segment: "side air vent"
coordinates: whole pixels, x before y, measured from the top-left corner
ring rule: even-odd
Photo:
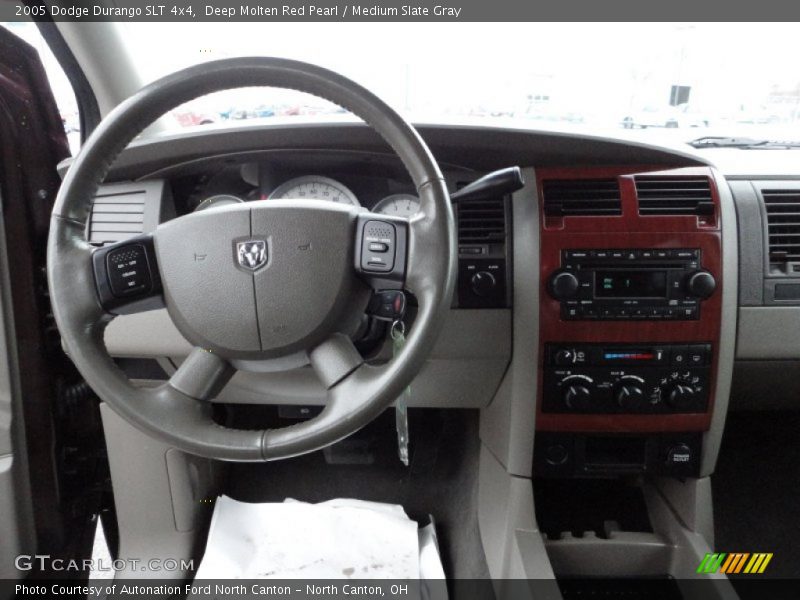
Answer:
[[[578,179],[574,180],[543,180],[543,188],[544,212],[546,216],[604,216],[621,214],[621,204],[619,184],[616,179]]]
[[[138,235],[151,232],[156,228],[161,218],[163,197],[165,193],[165,183],[161,180],[105,184],[100,187],[94,201],[87,230],[87,238],[91,244],[100,245],[125,240]]]
[[[636,177],[635,181],[640,215],[714,215],[714,208],[709,179],[705,177]]]
[[[495,199],[481,200],[467,200],[459,202],[457,206],[458,238],[460,244],[499,243],[504,243],[506,238],[505,199],[500,197]]]
[[[112,190],[104,191],[102,187],[95,199],[90,220],[89,237],[90,243],[99,244],[121,241],[143,233],[144,212],[145,204],[145,190],[140,190],[121,192],[116,192]]]
[[[762,194],[766,210],[768,233],[769,258],[771,263],[783,263],[793,261],[800,261],[800,190],[763,190]]]

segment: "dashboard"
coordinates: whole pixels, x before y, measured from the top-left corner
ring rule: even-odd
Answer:
[[[800,206],[800,173],[743,173],[740,154],[729,176],[699,153],[594,136],[486,127],[423,125],[418,128],[439,162],[451,193],[490,171],[514,165],[522,166],[527,185],[512,195],[455,204],[459,252],[457,288],[441,336],[413,387],[409,406],[484,409],[482,437],[498,456],[524,446],[512,438],[536,440],[535,468],[541,475],[559,477],[613,473],[705,474],[714,467],[729,402],[753,403],[753,380],[774,376],[785,400],[797,396],[797,385],[782,373],[788,361],[800,360],[798,337],[785,333],[800,322],[800,255],[793,241],[800,224],[793,207]],[[378,213],[407,217],[420,210],[415,190],[401,163],[371,130],[356,123],[286,125],[192,132],[137,141],[123,153],[97,196],[86,235],[97,246],[152,231],[159,223],[195,211],[238,202],[315,199],[359,205]],[[171,374],[190,350],[164,310],[117,317],[106,330],[106,345],[121,367],[146,384]],[[227,404],[315,405],[324,401],[324,391],[310,369],[299,364],[274,372],[240,371],[217,401]],[[380,331],[366,352],[369,360],[386,360],[391,350]]]

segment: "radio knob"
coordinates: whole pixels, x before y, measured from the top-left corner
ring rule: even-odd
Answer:
[[[683,411],[689,408],[694,401],[696,393],[693,387],[681,384],[677,384],[669,388],[667,396],[667,403],[674,409],[679,412]]]
[[[716,288],[716,281],[712,274],[707,271],[696,271],[688,276],[686,280],[685,287],[686,291],[689,295],[703,299],[710,297],[714,292]]]
[[[640,412],[645,402],[645,395],[643,390],[640,386],[633,384],[624,384],[617,389],[616,396],[616,400],[620,408],[629,412]]]
[[[472,292],[476,295],[481,297],[489,295],[496,286],[496,279],[489,271],[479,271],[473,275],[470,281],[470,285]]]
[[[589,408],[591,397],[591,391],[584,385],[574,384],[568,386],[564,392],[563,399],[566,406],[571,410],[579,412],[585,411]]]
[[[552,297],[558,300],[563,300],[572,298],[577,294],[579,287],[579,280],[573,273],[566,271],[560,271],[552,276],[550,281],[549,290]]]

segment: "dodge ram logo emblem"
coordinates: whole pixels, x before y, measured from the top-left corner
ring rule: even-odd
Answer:
[[[260,240],[249,240],[236,243],[238,265],[249,270],[254,271],[266,264],[268,258],[266,241]]]

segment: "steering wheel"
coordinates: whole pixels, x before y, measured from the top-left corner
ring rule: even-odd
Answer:
[[[222,60],[194,66],[151,83],[115,108],[91,135],[65,177],[53,209],[48,244],[48,279],[53,312],[67,353],[98,396],[135,427],[186,452],[210,458],[237,461],[261,461],[291,457],[323,448],[359,430],[389,406],[419,371],[434,342],[453,293],[456,255],[455,227],[448,191],[436,161],[414,128],[374,94],[339,74],[309,64],[283,59],[254,57]],[[364,208],[319,201],[255,201],[197,212],[161,224],[153,233],[97,249],[85,241],[86,226],[95,194],[119,153],[147,126],[168,111],[200,95],[249,86],[270,86],[307,92],[336,103],[360,117],[388,143],[401,160],[418,190],[422,213],[408,220],[370,213]],[[214,422],[211,402],[234,374],[237,361],[273,360],[303,352],[327,390],[326,406],[318,416],[290,427],[262,430],[231,429]],[[135,387],[109,357],[102,332],[116,314],[147,310],[164,303],[181,334],[195,347],[167,382],[155,388]],[[365,364],[349,337],[354,319],[360,319],[372,294],[401,289],[412,291],[420,307],[403,349],[384,365]]]

